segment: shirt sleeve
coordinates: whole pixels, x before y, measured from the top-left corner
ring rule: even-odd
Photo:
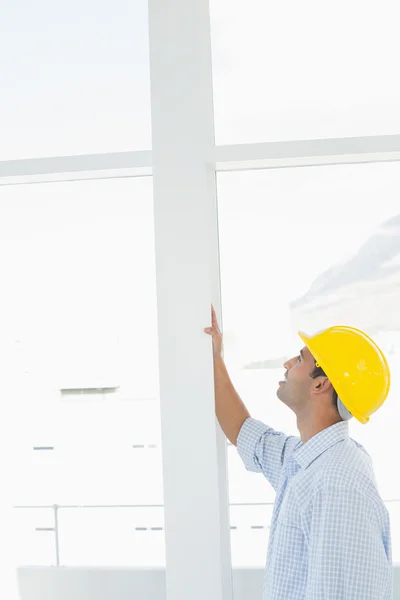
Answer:
[[[275,430],[261,422],[249,417],[244,423],[239,433],[237,444],[237,450],[247,470],[255,472],[262,472],[276,491],[278,486],[282,468],[285,462],[289,459],[300,439],[294,436],[288,436]]]
[[[392,596],[392,577],[389,522],[384,513],[384,506],[380,507],[360,491],[355,490],[331,488],[320,491],[314,499],[312,507],[306,600],[330,600],[335,599],[358,600],[375,600],[380,599],[389,600]]]

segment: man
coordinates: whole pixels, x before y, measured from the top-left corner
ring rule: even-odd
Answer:
[[[212,307],[212,327],[204,329],[212,338],[213,344],[216,415],[227,438],[235,445],[247,469],[264,474],[277,493],[270,530],[269,546],[264,581],[264,600],[390,600],[392,596],[391,546],[389,516],[377,489],[370,458],[363,447],[349,437],[347,421],[352,415],[365,424],[371,415],[386,399],[390,384],[390,373],[385,357],[370,338],[354,328],[333,327],[313,337],[300,334],[305,344],[299,355],[284,364],[285,374],[277,392],[278,398],[296,414],[300,437],[287,436],[252,418],[232,384],[222,357],[222,338],[215,312]]]

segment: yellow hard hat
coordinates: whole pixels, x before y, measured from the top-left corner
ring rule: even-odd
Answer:
[[[323,370],[334,388],[343,404],[358,421],[364,424],[369,421],[369,416],[379,409],[387,397],[390,389],[390,370],[384,354],[371,338],[363,332],[355,328],[344,326],[333,326],[311,337],[299,331],[301,338],[313,356],[317,363]]]

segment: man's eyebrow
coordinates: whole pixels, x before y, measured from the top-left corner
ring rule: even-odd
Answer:
[[[303,349],[300,350],[300,354],[302,358],[303,360],[304,358],[304,356]]]

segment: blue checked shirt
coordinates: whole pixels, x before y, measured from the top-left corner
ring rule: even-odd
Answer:
[[[237,444],[238,451],[248,470],[263,473],[276,491],[276,498],[270,530],[269,546],[264,581],[264,600],[392,600],[392,578],[390,528],[388,512],[377,490],[370,458],[363,447],[349,437],[348,423],[340,422],[324,430],[303,444],[299,438],[282,434],[260,422],[250,418],[242,425]]]

